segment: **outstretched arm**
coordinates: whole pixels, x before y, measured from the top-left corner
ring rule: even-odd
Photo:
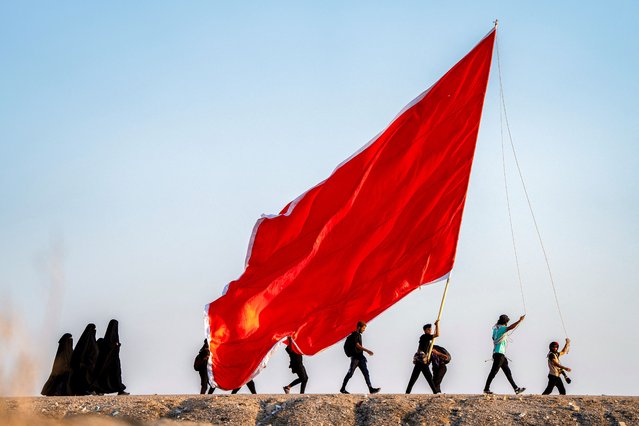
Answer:
[[[561,349],[560,355],[563,355],[568,353],[570,348],[570,339],[568,338],[566,338],[566,342],[562,350]]]
[[[439,319],[434,322],[435,329],[433,337],[435,338],[439,337],[440,333]]]
[[[507,327],[507,331],[510,331],[514,329],[524,320],[525,316],[526,315],[522,315],[519,320]]]

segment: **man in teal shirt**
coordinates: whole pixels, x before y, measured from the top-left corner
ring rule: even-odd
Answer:
[[[514,381],[505,355],[507,343],[508,332],[514,330],[524,319],[526,315],[522,315],[518,321],[508,327],[509,318],[506,314],[502,314],[493,328],[492,337],[494,346],[493,355],[493,364],[485,385],[484,390],[484,394],[493,394],[490,390],[490,384],[501,367],[506,377],[517,395],[526,390],[517,386]]]

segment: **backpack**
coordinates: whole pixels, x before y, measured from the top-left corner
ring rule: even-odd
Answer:
[[[204,352],[200,351],[200,353],[195,357],[194,364],[194,370],[199,371],[207,367],[208,363],[209,354],[208,351]]]
[[[349,357],[355,356],[357,353],[356,345],[357,339],[357,332],[352,332],[346,339],[344,343],[344,351],[346,356]]]
[[[436,345],[434,345],[433,348],[434,349],[446,355],[447,357],[447,359],[443,361],[444,364],[448,364],[452,359],[452,357],[448,351],[444,348],[440,346]]]

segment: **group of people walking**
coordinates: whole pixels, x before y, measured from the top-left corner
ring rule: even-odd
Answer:
[[[423,325],[423,333],[419,339],[417,350],[413,358],[414,367],[406,389],[406,394],[410,394],[421,373],[424,376],[433,394],[441,393],[441,383],[447,371],[447,365],[452,359],[451,354],[443,347],[434,344],[434,340],[441,335],[439,321],[435,321],[433,329],[433,324]],[[510,319],[507,315],[502,314],[492,329],[493,351],[493,363],[484,387],[484,394],[493,394],[489,387],[501,368],[516,394],[524,392],[526,388],[518,386],[514,380],[506,356],[508,335],[524,321],[525,315],[521,316],[517,321],[509,325]],[[372,386],[366,354],[373,356],[373,351],[363,346],[362,335],[368,326],[365,322],[359,321],[355,330],[345,339],[344,352],[350,359],[349,367],[340,389],[341,393],[348,394],[346,387],[356,370],[360,370],[371,394],[378,393],[382,388]],[[562,379],[562,374],[569,384],[570,380],[565,373],[572,370],[560,363],[560,357],[569,351],[570,339],[566,338],[566,343],[560,352],[558,342],[551,342],[547,359],[549,369],[548,384],[542,395],[549,395],[556,386],[560,394],[565,395],[566,391]],[[308,377],[303,362],[303,356],[294,350],[294,341],[288,337],[286,351],[290,358],[289,369],[299,377],[282,388],[286,394],[290,393],[293,387],[300,384],[300,393],[305,393]],[[200,394],[213,393],[214,388],[209,385],[207,364],[210,354],[206,339],[195,361],[194,368],[200,373],[201,383]],[[252,379],[247,385],[253,394],[257,393]],[[239,388],[232,392],[238,392]]]
[[[72,334],[66,333],[60,338],[51,373],[40,394],[47,396],[94,395],[100,395],[110,393],[117,393],[121,395],[129,395],[125,391],[126,387],[122,382],[121,364],[119,355],[121,347],[118,330],[118,321],[114,319],[109,322],[104,337],[96,340],[96,327],[93,323],[88,324],[74,348]]]

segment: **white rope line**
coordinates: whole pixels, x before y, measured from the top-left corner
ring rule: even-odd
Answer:
[[[541,249],[543,253],[558,312],[565,335],[568,336],[567,330],[559,302],[555,284],[548,257],[541,235],[526,186],[516,152],[511,132],[507,115],[505,100],[503,89],[501,70],[500,63],[499,46],[496,38],[496,48],[498,68],[498,73],[500,88],[500,104],[501,102],[500,112],[503,110],[503,116],[505,123],[511,148],[517,169],[527,202]],[[512,219],[511,221],[511,230],[512,228]],[[522,289],[522,298],[523,296],[523,287]],[[503,147],[502,149],[502,157],[503,155]],[[510,214],[510,206],[509,208],[509,216]],[[500,122],[502,117],[500,116]]]
[[[501,143],[502,165],[507,208],[508,215],[513,249],[517,274],[521,295],[524,314],[528,313],[527,312],[523,287],[523,283],[521,273],[516,244],[513,222],[509,197],[509,193],[506,169],[504,139],[504,131],[502,106],[500,102],[500,129]],[[500,96],[503,96],[502,88],[500,84]],[[498,68],[500,68],[499,59],[499,55],[497,55],[498,61]]]

